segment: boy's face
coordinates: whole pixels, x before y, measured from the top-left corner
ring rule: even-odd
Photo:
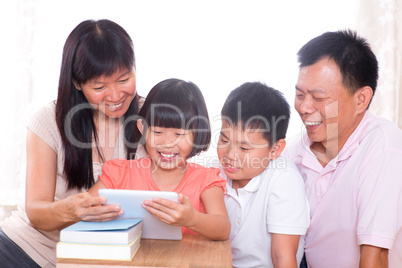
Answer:
[[[274,150],[263,136],[262,130],[248,129],[243,130],[243,126],[239,123],[235,127],[224,120],[222,122],[222,127],[219,139],[217,151],[220,162],[228,178],[238,182],[235,183],[241,188],[245,186],[251,179],[260,174],[268,167],[270,160],[276,158]]]

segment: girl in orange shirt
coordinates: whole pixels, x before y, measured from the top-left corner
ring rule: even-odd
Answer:
[[[143,205],[153,216],[168,224],[183,226],[183,233],[198,233],[214,240],[228,240],[230,229],[230,224],[223,199],[226,181],[219,177],[219,169],[208,168],[186,161],[190,158],[197,155],[208,148],[211,138],[209,119],[205,101],[199,88],[193,83],[177,79],[167,79],[154,86],[149,93],[139,114],[136,137],[140,137],[135,145],[142,144],[149,157],[135,160],[117,160],[107,161],[103,166],[98,182],[88,191],[96,196],[100,188],[144,190],[176,191],[179,195],[179,203],[159,198],[145,201]]]

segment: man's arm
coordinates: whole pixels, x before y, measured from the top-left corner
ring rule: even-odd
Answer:
[[[299,243],[300,235],[291,235],[271,233],[271,254],[272,262],[275,268],[296,268],[297,264],[296,255]]]
[[[360,263],[359,268],[388,268],[388,249],[377,247],[370,245],[361,245],[360,248]]]

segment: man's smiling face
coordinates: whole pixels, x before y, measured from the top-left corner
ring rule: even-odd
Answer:
[[[356,94],[351,94],[342,82],[342,76],[339,68],[333,60],[327,58],[323,58],[314,64],[300,69],[296,88],[295,107],[305,125],[310,140],[315,143],[321,143],[325,148],[330,143],[342,147],[343,145],[356,128],[359,122],[356,108],[357,102]]]

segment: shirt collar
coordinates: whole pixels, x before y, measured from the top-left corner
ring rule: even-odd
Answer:
[[[247,185],[241,189],[250,193],[256,192],[259,189],[263,179],[261,178],[268,179],[269,179],[270,175],[269,172],[274,169],[274,166],[279,165],[274,162],[281,158],[280,157],[274,160],[271,160],[268,166],[262,173],[251,179]],[[229,189],[233,189],[232,186],[232,180],[226,177],[226,175],[225,174],[226,181],[227,179],[227,185],[228,191],[229,193]],[[222,173],[224,174],[223,170],[222,172]]]
[[[355,130],[348,139],[336,157],[329,162],[327,166],[332,169],[336,168],[337,164],[349,158],[355,151],[358,147],[360,143],[364,133],[366,131],[368,122],[372,119],[373,115],[368,111],[366,111],[361,121]],[[305,129],[303,129],[301,141],[297,149],[297,154],[302,157],[302,164],[313,169],[317,171],[321,171],[323,169],[322,165],[318,162],[317,158],[311,150],[310,147],[313,142],[309,139]]]

